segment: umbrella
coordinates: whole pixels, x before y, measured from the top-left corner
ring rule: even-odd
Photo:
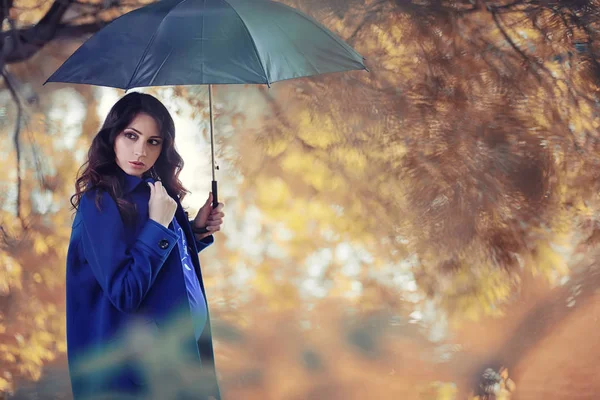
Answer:
[[[79,47],[44,83],[57,82],[95,85],[125,89],[154,86],[191,85],[208,85],[212,171],[213,205],[218,205],[217,184],[215,173],[214,136],[212,104],[212,84],[266,84],[270,87],[273,82],[328,73],[353,70],[366,70],[363,57],[341,39],[315,20],[292,7],[269,0],[160,0],[122,15],[100,30]]]

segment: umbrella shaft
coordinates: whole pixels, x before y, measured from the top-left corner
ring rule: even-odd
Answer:
[[[208,84],[209,104],[210,127],[211,152],[212,166],[212,180],[216,182],[215,173],[215,162],[214,139],[214,125],[213,118],[212,95],[212,85]]]

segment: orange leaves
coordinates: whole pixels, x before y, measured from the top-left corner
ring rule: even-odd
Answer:
[[[0,390],[9,390],[15,380],[36,380],[40,378],[44,364],[66,351],[65,334],[64,283],[66,251],[70,234],[71,214],[67,205],[73,186],[74,170],[78,164],[76,157],[86,143],[77,139],[79,135],[77,121],[85,117],[86,106],[81,106],[76,91],[62,91],[61,100],[52,106],[26,109],[20,137],[21,162],[20,209],[22,221],[15,217],[17,185],[14,148],[9,140],[3,142],[0,166],[9,173],[4,174],[0,199],[0,223],[2,230],[0,237],[0,322],[0,370],[7,372],[0,376]],[[9,112],[6,126],[12,127],[16,114]],[[58,120],[48,117],[53,111],[62,116]],[[21,73],[25,72],[16,66],[12,70]],[[7,102],[9,110],[14,106]],[[64,152],[66,146],[70,152]]]

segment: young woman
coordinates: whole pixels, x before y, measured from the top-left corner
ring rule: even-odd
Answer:
[[[76,182],[76,192],[70,200],[76,210],[68,252],[66,269],[67,347],[72,389],[75,400],[96,398],[175,399],[220,399],[215,370],[210,321],[198,254],[214,241],[212,234],[220,229],[224,216],[221,203],[213,210],[211,194],[194,219],[190,221],[180,203],[188,192],[178,178],[184,163],[174,146],[175,135],[174,122],[162,103],[151,95],[133,92],[122,97],[111,109],[101,129],[92,142],[87,159]]]

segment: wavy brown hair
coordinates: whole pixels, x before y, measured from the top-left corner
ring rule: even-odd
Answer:
[[[131,92],[120,99],[114,104],[107,116],[100,130],[94,138],[89,149],[87,159],[79,170],[75,185],[76,192],[70,199],[73,209],[77,209],[84,194],[93,190],[97,190],[95,202],[99,210],[102,192],[107,192],[116,202],[120,213],[125,223],[129,224],[134,223],[137,211],[134,204],[123,198],[124,181],[123,174],[119,174],[120,167],[117,165],[114,144],[117,137],[139,113],[144,113],[154,118],[157,123],[163,139],[163,147],[153,169],[160,179],[168,193],[182,200],[189,191],[185,189],[178,177],[184,165],[183,159],[175,149],[175,128],[173,119],[164,105],[156,98],[148,94],[136,92]],[[152,176],[147,172],[145,177]]]

